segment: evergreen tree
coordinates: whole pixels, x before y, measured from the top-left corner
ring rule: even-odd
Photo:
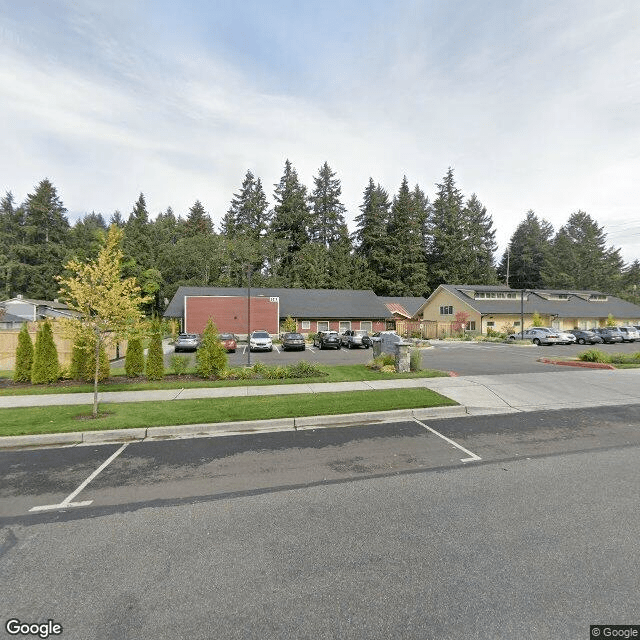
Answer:
[[[493,226],[493,220],[485,207],[473,193],[466,203],[463,215],[467,228],[467,238],[471,260],[469,264],[469,270],[466,278],[469,283],[493,284],[497,283],[497,276],[494,257],[497,247],[495,238],[496,232]]]
[[[125,257],[124,271],[127,276],[139,277],[142,272],[155,266],[155,255],[152,233],[152,227],[149,221],[144,195],[141,193],[124,227],[124,234],[123,249]]]
[[[624,270],[622,275],[620,291],[620,296],[629,301],[635,304],[640,304],[640,262],[637,258],[629,265]]]
[[[14,382],[30,382],[31,378],[31,372],[33,361],[33,352],[34,354],[33,344],[28,330],[27,323],[23,323],[18,336],[18,343],[15,358]]]
[[[60,373],[60,369],[57,350],[55,345],[50,321],[47,319],[40,324],[37,332],[31,374],[31,380],[32,384],[48,384],[58,380]]]
[[[412,194],[409,188],[408,179],[404,176],[398,194],[394,197],[387,231],[388,243],[389,277],[390,283],[387,295],[407,296],[426,295],[428,291],[427,267],[423,241],[424,217],[426,213],[424,205],[425,201],[424,195],[418,186]]]
[[[71,379],[81,380],[92,382],[94,379],[96,368],[95,357],[95,336],[88,332],[78,332],[73,342],[70,370]],[[110,366],[106,351],[102,344],[99,350],[98,380],[103,381],[108,379],[110,375]]]
[[[163,378],[164,374],[164,368],[161,326],[159,320],[155,319],[152,323],[151,328],[151,332],[146,364],[146,375],[149,380],[159,380]]]
[[[125,360],[125,370],[127,377],[138,377],[142,375],[145,368],[144,355],[141,338],[137,337],[131,337],[128,342]]]
[[[385,295],[392,285],[388,261],[388,231],[390,204],[388,193],[370,178],[363,195],[363,202],[360,208],[361,212],[355,219],[357,227],[353,237],[356,256],[363,260],[366,266],[368,285],[379,295]]]
[[[283,286],[301,286],[305,279],[306,266],[296,260],[296,256],[309,241],[309,228],[310,216],[307,201],[307,191],[305,186],[300,183],[297,174],[290,161],[286,160],[284,174],[275,189],[274,195],[275,205],[269,231],[270,235],[274,241],[276,252],[274,262],[271,266],[272,274],[278,278]]]
[[[222,376],[227,366],[227,354],[218,337],[218,331],[216,326],[210,317],[202,335],[202,341],[196,355],[198,375],[205,378],[213,378]]]
[[[198,199],[189,210],[184,226],[184,230],[183,232],[186,237],[193,237],[199,235],[209,235],[213,233],[213,225],[210,217],[199,200]]]
[[[0,295],[5,298],[10,298],[16,269],[20,266],[16,256],[16,248],[18,237],[17,231],[19,226],[19,217],[15,207],[14,197],[11,192],[7,192],[0,202]]]
[[[81,260],[94,259],[98,253],[105,234],[108,228],[102,215],[92,212],[91,214],[87,214],[76,222],[71,229],[69,241],[69,248],[76,257]]]
[[[229,209],[222,222],[221,233],[227,237],[233,237],[240,234],[249,237],[255,241],[264,236],[269,227],[270,218],[266,196],[260,179],[255,177],[251,171],[247,171],[239,192],[234,194]]]
[[[503,256],[498,272],[501,281],[506,282],[507,268],[507,256],[509,256],[509,275],[508,284],[513,288],[546,288],[545,275],[548,269],[548,264],[553,228],[547,221],[539,219],[531,209],[526,215],[525,219],[520,223],[511,237],[507,250]]]

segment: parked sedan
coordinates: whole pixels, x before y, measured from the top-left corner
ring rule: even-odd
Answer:
[[[553,335],[557,334],[560,338],[560,342],[557,344],[572,344],[576,342],[576,338],[573,332],[568,332],[556,329],[550,328],[545,328],[543,327],[539,329]]]
[[[371,345],[371,340],[366,330],[346,330],[341,336],[341,345],[350,348],[348,349],[363,347],[367,350]]]
[[[589,330],[572,330],[572,334],[575,336],[577,343],[581,345],[588,344],[598,344],[603,342],[602,337],[597,334],[593,331]]]
[[[315,335],[313,342],[314,346],[317,346],[321,350],[328,348],[340,349],[341,345],[340,338],[336,331],[320,331]]]
[[[174,352],[189,351],[196,351],[200,345],[200,340],[198,334],[189,334],[183,333],[179,334],[175,341],[174,346]]]
[[[594,332],[601,337],[604,343],[619,343],[623,342],[623,334],[615,327],[594,328]]]
[[[219,339],[222,344],[228,353],[235,353],[237,346],[237,337],[232,333],[223,333],[219,335]]]
[[[558,332],[555,333],[547,329],[539,327],[532,327],[534,328],[525,329],[523,333],[519,332],[509,336],[509,340],[517,340],[521,339],[530,341],[537,345],[542,345],[561,344],[566,342],[566,339],[561,338]]]
[[[270,335],[267,331],[263,330],[258,330],[251,333],[250,337],[249,344],[250,351],[257,351],[261,350],[266,351],[272,351],[273,349],[272,339]]]
[[[620,326],[618,328],[623,335],[623,341],[628,342],[632,342],[640,340],[640,333],[635,327],[631,326]]]
[[[282,345],[283,351],[291,350],[295,349],[300,350],[305,350],[306,346],[304,337],[299,333],[290,332],[283,334],[282,339]]]

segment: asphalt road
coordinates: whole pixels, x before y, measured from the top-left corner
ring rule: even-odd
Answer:
[[[2,622],[12,616],[30,622],[52,619],[64,626],[63,638],[169,638],[556,638],[589,638],[589,623],[639,623],[640,599],[637,587],[640,516],[636,505],[640,476],[640,405],[621,408],[545,412],[436,421],[425,427],[417,422],[127,445],[100,474],[73,499],[93,502],[84,507],[30,513],[32,506],[57,504],[118,450],[120,445],[0,452],[0,597]],[[463,462],[470,452],[481,460]]]
[[[575,345],[539,346],[520,346],[496,343],[478,343],[441,341],[422,351],[423,367],[455,372],[459,375],[476,375],[510,373],[525,373],[551,370],[550,365],[538,362],[539,358],[572,357],[590,348],[596,348],[609,353],[617,352],[636,353],[640,351],[640,343],[626,343],[614,345],[595,345],[595,347]],[[373,356],[372,350],[359,349],[321,350],[314,348],[308,348],[304,351],[296,351],[280,352],[280,345],[275,345],[272,352],[251,352],[251,363],[262,362],[275,365],[284,365],[302,360],[332,365],[343,364],[362,364],[368,362]],[[229,354],[229,365],[234,366],[247,365],[247,352],[242,344],[234,354]],[[165,355],[165,366],[170,369],[172,352]],[[182,354],[189,358],[191,365],[195,364],[195,354]]]

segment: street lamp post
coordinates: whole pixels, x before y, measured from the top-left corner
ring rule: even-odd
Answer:
[[[521,299],[520,312],[521,334],[521,340],[525,339],[524,338],[524,289],[521,289]]]
[[[250,309],[251,287],[251,265],[249,264],[247,268],[248,283],[247,292],[247,358],[247,366],[250,368],[251,364],[250,333],[250,320],[251,314]]]

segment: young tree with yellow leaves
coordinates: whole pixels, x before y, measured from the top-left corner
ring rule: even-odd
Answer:
[[[93,261],[81,262],[72,259],[64,267],[73,275],[57,277],[60,287],[60,294],[71,309],[79,313],[79,317],[64,321],[72,335],[91,335],[92,339],[87,341],[94,346],[93,362],[95,363],[93,417],[98,416],[98,384],[100,369],[100,351],[116,341],[139,333],[143,316],[141,305],[148,303],[150,298],[141,296],[140,288],[134,278],[122,278],[122,244],[123,232],[116,225],[112,225],[103,241],[97,258]]]

